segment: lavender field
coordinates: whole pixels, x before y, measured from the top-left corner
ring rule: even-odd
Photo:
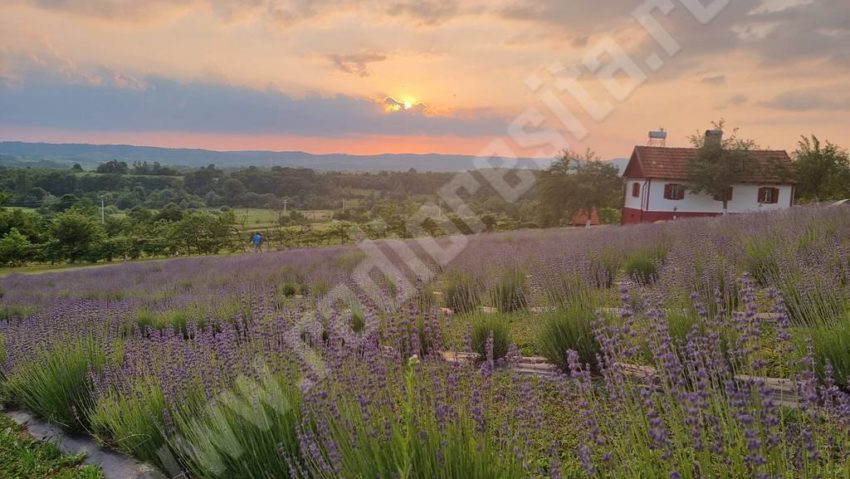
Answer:
[[[714,477],[849,478],[850,466],[850,206],[825,208],[803,207],[779,212],[616,228],[533,230],[472,236],[455,260],[442,268],[415,242],[378,244],[393,268],[371,269],[372,289],[357,280],[358,266],[371,257],[354,246],[137,263],[38,275],[11,275],[0,280],[0,397],[9,406],[30,410],[72,431],[90,433],[103,443],[155,465],[171,477],[184,473],[193,478],[335,478]],[[532,374],[513,367],[531,357],[542,358],[559,372]],[[452,351],[478,354],[470,361],[446,361]]]

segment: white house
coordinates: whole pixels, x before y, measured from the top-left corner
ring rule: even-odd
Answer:
[[[723,214],[723,198],[689,192],[687,184],[687,164],[696,154],[696,148],[671,148],[659,146],[636,146],[623,174],[625,185],[625,198],[622,216],[622,224],[659,221],[690,217],[713,216]],[[783,177],[776,172],[783,170],[790,171],[791,161],[787,153],[780,150],[755,150],[750,153],[759,166],[733,186],[728,193],[727,213],[740,213],[788,208],[794,204],[794,181]]]

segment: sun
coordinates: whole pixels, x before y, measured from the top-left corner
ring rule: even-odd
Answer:
[[[385,111],[390,112],[396,112],[409,110],[418,108],[423,106],[416,97],[411,95],[402,95],[396,97],[388,96],[382,101]]]
[[[418,100],[415,97],[411,96],[403,96],[402,99],[403,109],[407,110],[418,104]]]

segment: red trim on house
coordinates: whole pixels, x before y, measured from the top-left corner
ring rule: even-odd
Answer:
[[[723,213],[682,212],[672,212],[644,211],[632,208],[622,208],[621,224],[625,225],[646,222],[666,221],[678,219],[709,217],[719,216]]]

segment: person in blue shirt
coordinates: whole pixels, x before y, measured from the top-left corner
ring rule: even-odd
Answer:
[[[252,242],[254,246],[254,252],[258,252],[262,251],[262,243],[263,239],[261,234],[259,232],[255,232],[252,237]]]

